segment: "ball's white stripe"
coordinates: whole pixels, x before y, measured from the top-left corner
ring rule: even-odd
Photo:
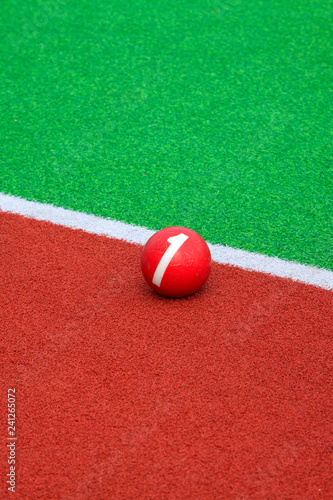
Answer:
[[[182,245],[189,237],[182,233],[178,234],[178,235],[168,238],[168,242],[170,242],[170,246],[166,250],[157,266],[152,280],[152,283],[159,287],[161,284],[162,279],[167,268],[170,262],[176,253]]]
[[[22,215],[76,229],[81,229],[90,233],[101,235],[143,245],[156,231],[150,230],[146,228],[132,225],[117,221],[53,206],[49,204],[28,201],[18,197],[0,193],[0,210]],[[209,244],[213,260],[222,264],[226,264],[246,269],[265,273],[282,278],[288,278],[329,290],[333,290],[333,272],[325,269],[280,259],[220,245]]]

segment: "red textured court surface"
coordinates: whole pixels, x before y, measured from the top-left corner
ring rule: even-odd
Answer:
[[[17,499],[128,499],[132,498],[175,499],[253,498],[258,499],[333,499],[332,474],[333,445],[332,426],[332,293],[313,287],[221,265],[214,264],[209,282],[198,294],[186,299],[168,299],[155,295],[144,282],[139,266],[141,247],[9,214],[1,213],[1,275],[2,291],[1,322],[1,406],[2,434],[1,457],[2,497],[6,492],[5,477],[8,472],[6,444],[6,401],[8,387],[17,387]]]

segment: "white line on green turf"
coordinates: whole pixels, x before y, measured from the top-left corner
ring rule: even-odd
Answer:
[[[0,193],[0,207],[2,211],[9,212],[36,219],[76,229],[80,229],[90,233],[101,235],[142,245],[153,235],[155,231],[121,222],[74,211],[47,204],[28,201],[21,198]],[[274,257],[270,257],[220,245],[209,244],[213,260],[220,263],[260,272],[317,286],[324,289],[333,289],[333,271],[301,264],[296,262],[291,262]]]

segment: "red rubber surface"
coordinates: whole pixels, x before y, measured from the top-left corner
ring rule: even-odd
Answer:
[[[1,213],[1,278],[2,288],[0,360],[2,438],[1,443],[1,497],[6,491],[4,476],[8,473],[6,445],[6,400],[8,387],[17,387],[17,498],[77,499],[142,498],[331,499],[333,495],[332,480],[332,293],[317,288],[213,263],[210,280],[199,293],[184,299],[166,299],[155,294],[143,280],[139,264],[141,247],[7,214]]]

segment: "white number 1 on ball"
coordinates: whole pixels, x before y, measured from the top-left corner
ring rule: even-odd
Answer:
[[[167,241],[171,243],[163,255],[155,271],[153,278],[152,283],[156,285],[156,286],[160,286],[162,279],[167,268],[171,260],[179,249],[183,244],[189,237],[182,233],[172,237],[169,237]]]

